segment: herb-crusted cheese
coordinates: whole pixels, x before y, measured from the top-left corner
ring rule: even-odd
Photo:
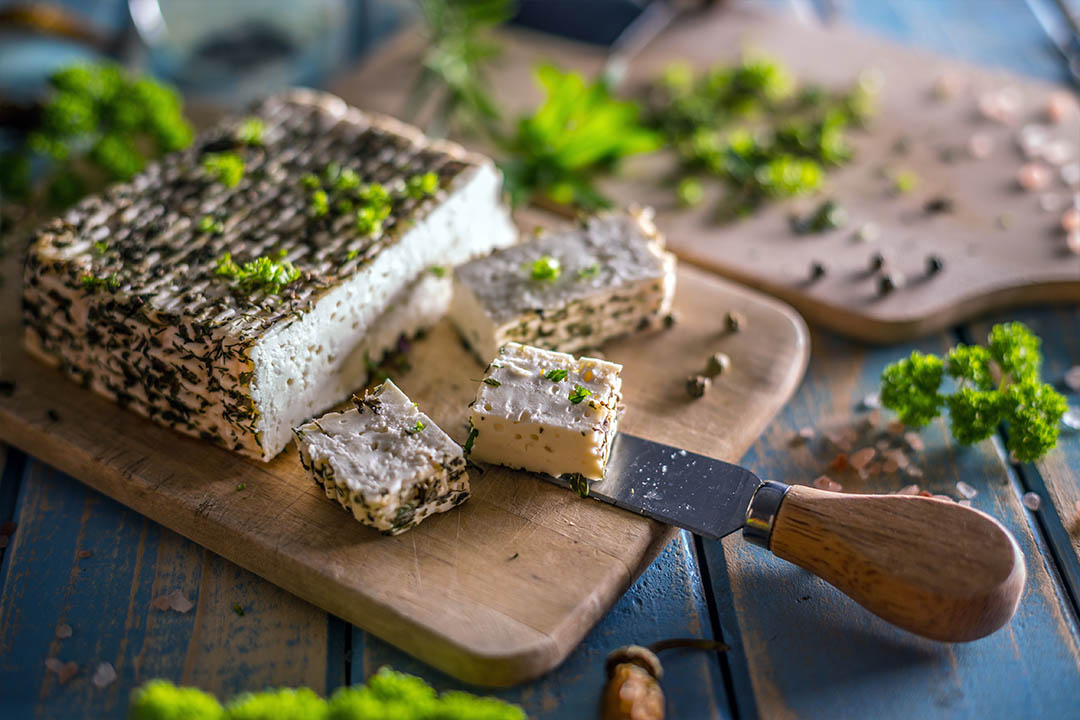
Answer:
[[[515,343],[505,344],[488,367],[470,412],[471,436],[471,457],[477,460],[553,475],[578,474],[591,480],[602,479],[610,448],[615,437],[621,394],[621,365],[601,360],[583,357],[579,359],[567,354]]]
[[[288,444],[293,427],[342,400],[365,381],[365,355],[374,361],[403,334],[421,328],[445,309],[446,286],[427,298],[413,283],[430,266],[453,266],[516,241],[516,233],[499,201],[500,177],[491,161],[450,143],[428,140],[418,130],[388,118],[361,113],[334,96],[310,91],[294,91],[265,100],[252,111],[264,126],[257,144],[244,139],[242,119],[228,120],[197,138],[190,150],[167,156],[128,182],[87,198],[40,230],[28,252],[24,281],[24,316],[27,348],[86,386],[161,423],[266,461]]]
[[[342,413],[329,413],[294,430],[303,466],[331,499],[335,499],[361,523],[374,527],[387,534],[397,534],[412,528],[431,514],[448,510],[464,502],[470,492],[463,450],[425,414],[420,411],[398,387],[388,380],[361,398],[354,396],[355,408]]]
[[[675,258],[663,249],[664,242],[651,220],[651,211],[639,210],[628,213],[609,213],[591,217],[579,228],[539,235],[535,239],[463,265],[455,270],[455,286],[451,317],[468,344],[482,361],[489,359],[504,342],[513,341],[570,353],[597,346],[609,339],[651,325],[670,310],[675,288]]]

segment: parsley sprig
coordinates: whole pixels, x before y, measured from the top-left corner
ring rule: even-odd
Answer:
[[[575,385],[569,394],[569,400],[571,404],[579,404],[593,394],[590,390],[580,385]]]
[[[1040,380],[1041,340],[1020,322],[993,325],[986,346],[959,345],[949,350],[944,358],[915,351],[910,357],[887,367],[882,374],[881,400],[883,405],[897,412],[902,422],[915,426],[925,426],[947,407],[952,435],[963,444],[972,444],[990,437],[1001,423],[1008,423],[1007,448],[1022,462],[1037,460],[1056,445],[1059,433],[1059,423],[1067,408],[1065,398]],[[957,381],[957,389],[950,395],[940,393],[940,385],[946,373]]]
[[[217,259],[215,271],[217,275],[226,277],[233,281],[242,293],[251,294],[261,290],[270,295],[278,294],[287,286],[300,278],[301,272],[285,259],[285,252],[281,251],[274,256],[261,256],[240,265],[233,261],[230,253],[227,252]]]

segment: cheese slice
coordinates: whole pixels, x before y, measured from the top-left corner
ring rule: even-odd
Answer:
[[[592,480],[602,479],[617,427],[621,398],[621,365],[602,360],[571,355],[516,343],[506,343],[488,366],[470,411],[471,459],[558,476],[570,473]]]
[[[530,241],[472,261],[457,268],[451,317],[463,337],[482,362],[492,357],[503,343],[511,341],[567,352],[597,347],[608,339],[652,326],[670,309],[675,289],[675,256],[663,250],[664,240],[653,224],[649,209],[592,216],[579,228],[542,234]],[[534,277],[533,264],[539,261],[541,271],[550,260],[557,263],[558,271]]]
[[[516,241],[516,231],[500,201],[501,178],[492,161],[454,144],[426,138],[419,130],[385,117],[363,113],[330,94],[298,89],[263,101],[251,111],[265,123],[261,143],[252,147],[235,139],[241,118],[228,119],[200,135],[189,150],[169,155],[126,182],[89,197],[40,229],[28,252],[22,289],[26,348],[87,387],[172,428],[262,460],[272,459],[291,440],[293,427],[344,400],[366,381],[364,355],[373,361],[414,322],[400,312],[379,326],[421,275],[432,266],[454,266]],[[313,208],[308,180],[331,177],[333,168],[353,171],[361,183],[380,183],[393,194],[389,215],[373,230],[358,223],[347,191],[330,189],[331,210],[320,216]],[[291,263],[300,275],[277,291],[246,288],[217,271],[225,252],[239,265],[274,258]],[[207,153],[228,151],[243,157],[244,175],[234,187],[226,187],[202,168]],[[434,192],[406,193],[408,180],[430,172],[438,178]],[[430,311],[435,304],[413,294],[414,306]]]
[[[399,534],[413,527],[430,515],[457,507],[469,497],[469,483],[463,450],[406,396],[390,379],[361,398],[353,396],[354,408],[341,413],[329,413],[294,430],[302,464],[316,483],[323,487],[328,498],[335,499],[360,522],[378,529],[386,534]]]

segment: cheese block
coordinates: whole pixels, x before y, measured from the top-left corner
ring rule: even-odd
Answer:
[[[374,325],[427,268],[448,268],[516,241],[516,232],[499,200],[501,180],[493,162],[451,143],[426,139],[420,131],[389,118],[362,113],[333,96],[312,91],[294,91],[265,100],[251,110],[264,126],[257,143],[242,140],[243,117],[227,120],[197,138],[189,150],[167,156],[127,182],[87,198],[40,230],[28,251],[24,281],[25,342],[29,350],[93,390],[170,427],[265,461],[276,455],[289,441],[293,427],[343,400],[366,381],[364,355],[373,360],[411,324],[400,312],[377,329]],[[242,161],[242,177],[230,177],[211,166],[224,155]],[[379,190],[382,212],[360,217]],[[445,289],[426,303],[426,312],[447,295]],[[430,312],[411,325],[423,326]]]
[[[506,343],[487,367],[475,400],[469,408],[471,459],[557,476],[567,474],[594,480],[602,478],[617,427],[621,398],[621,364],[585,357],[578,359],[571,355],[516,343]]]
[[[511,341],[572,353],[599,345],[610,338],[649,327],[670,310],[675,288],[675,256],[663,250],[664,240],[653,224],[650,209],[591,216],[578,228],[541,234],[530,241],[457,267],[451,317],[462,336],[480,360],[486,363],[503,343]]]
[[[470,492],[463,450],[425,414],[389,379],[361,398],[353,396],[354,408],[341,413],[329,413],[294,430],[302,464],[316,483],[323,487],[328,498],[335,499],[360,522],[388,534],[399,534],[413,527],[431,514],[446,511],[464,502]]]

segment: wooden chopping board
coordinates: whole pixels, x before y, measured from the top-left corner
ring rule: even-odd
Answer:
[[[472,478],[473,497],[461,507],[429,519],[403,536],[385,537],[357,523],[304,475],[293,446],[266,465],[158,426],[83,389],[21,351],[19,257],[5,258],[0,298],[0,379],[16,383],[11,396],[0,394],[0,441],[11,443],[222,556],[462,680],[486,685],[509,685],[527,680],[557,666],[670,540],[673,528],[572,494],[526,473],[495,468]],[[810,352],[804,322],[787,306],[690,266],[680,270],[676,306],[681,322],[673,329],[651,331],[604,347],[607,358],[624,363],[625,431],[726,460],[737,461],[797,387]],[[393,379],[460,443],[466,439],[466,408],[483,368],[464,349],[446,320],[410,351],[412,370]],[[732,357],[732,367],[703,400],[691,401],[684,390],[685,376],[699,371],[709,353],[722,350]],[[738,310],[748,318],[747,331],[729,335],[722,330],[725,311]]]
[[[701,68],[736,60],[744,50],[765,52],[785,62],[799,80],[847,88],[862,70],[873,68],[883,81],[878,114],[868,133],[853,133],[856,162],[830,174],[822,195],[778,204],[737,223],[716,224],[714,201],[689,211],[674,207],[672,191],[658,183],[672,168],[671,158],[660,153],[628,163],[622,176],[602,185],[616,201],[652,204],[672,249],[686,260],[777,296],[794,305],[810,321],[871,342],[894,342],[946,328],[978,314],[1013,305],[1080,300],[1080,256],[1067,252],[1059,220],[1071,193],[1056,171],[1049,189],[1063,205],[1052,213],[1041,210],[1039,193],[1023,192],[1015,182],[1023,161],[1015,141],[1019,125],[1046,122],[1041,116],[1047,95],[1058,87],[1003,72],[980,69],[900,46],[842,27],[827,28],[802,24],[791,16],[725,8],[682,18],[662,33],[629,64],[624,86],[628,93],[656,75],[671,61],[683,60]],[[490,74],[493,94],[514,113],[532,109],[541,98],[530,73],[541,59],[596,75],[606,58],[598,49],[534,33],[503,31],[505,52]],[[407,33],[385,47],[357,72],[340,79],[334,90],[359,106],[399,114],[416,67],[418,40]],[[838,199],[852,218],[848,228],[821,235],[795,236],[789,229],[789,214],[813,209],[825,197]],[[982,90],[1014,87],[1024,109],[1013,127],[978,119],[976,104]],[[867,270],[871,256],[880,250],[907,280],[907,287],[879,298],[875,275]],[[1071,143],[1073,162],[1080,162],[1080,114],[1074,112],[1067,122],[1050,129],[1052,137]],[[894,195],[886,171],[910,170],[920,178],[918,189],[902,196]],[[995,145],[990,158],[975,161],[965,153],[968,141],[974,132],[985,132]],[[934,100],[932,90],[945,73],[958,79],[962,88],[948,101]],[[868,220],[882,229],[877,243],[854,242],[853,230]],[[955,211],[931,216],[922,209],[929,198],[949,197]],[[924,273],[929,254],[941,255],[946,269],[932,278]],[[828,274],[816,282],[808,282],[810,264],[824,263]],[[901,137],[907,138],[908,153],[893,151]],[[942,162],[941,152],[959,153],[956,162]],[[706,197],[719,198],[718,185]]]

